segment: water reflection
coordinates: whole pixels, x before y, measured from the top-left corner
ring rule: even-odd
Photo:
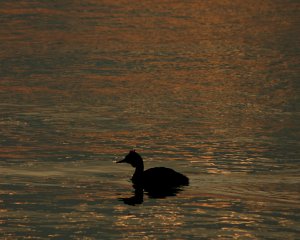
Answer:
[[[176,234],[176,232],[183,230],[183,235],[187,234],[186,233],[185,217],[181,207],[177,206],[173,204],[169,204],[168,206],[158,205],[143,206],[144,214],[138,210],[140,208],[135,208],[128,211],[128,208],[120,206],[115,209],[118,217],[114,225],[123,232],[125,230],[123,237],[126,239],[133,238],[138,238],[142,236],[146,236],[152,238],[158,238],[166,237],[171,234]]]
[[[124,198],[120,198],[120,200],[122,200],[125,204],[132,205],[142,204],[144,200],[144,192],[142,188],[139,188],[134,190],[134,195],[131,197]]]
[[[234,238],[257,239],[299,239],[299,229],[299,105],[297,88],[299,77],[299,13],[299,3],[295,1],[264,1],[254,5],[252,1],[231,0],[217,1],[124,1],[120,0],[44,1],[1,1],[0,16],[0,76],[0,131],[0,238],[9,239],[25,238],[44,239],[52,238],[67,239],[125,239],[129,238],[144,239],[230,239]],[[186,173],[193,182],[187,189],[160,193],[134,189],[131,197],[123,197],[131,191],[123,182],[127,172],[110,166],[112,158],[137,145],[149,158],[150,167],[165,164]]]
[[[144,191],[144,189],[140,187],[136,187],[135,189],[134,187],[134,195],[131,197],[121,198],[119,199],[125,203],[125,204],[132,205],[142,204],[144,201],[144,194],[145,194],[150,198],[164,198],[168,197],[175,196],[180,192],[183,190],[181,188],[177,188],[159,189],[154,189],[146,191]]]

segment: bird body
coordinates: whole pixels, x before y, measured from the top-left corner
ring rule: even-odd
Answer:
[[[184,185],[188,185],[189,182],[187,177],[182,174],[177,172],[172,169],[164,167],[156,167],[154,168],[150,168],[143,172],[142,181],[143,187],[148,188],[152,186],[156,186],[158,188],[170,188],[179,186]]]
[[[130,151],[128,155],[122,160],[117,163],[128,163],[132,165],[135,169],[135,171],[131,179],[133,183],[136,188],[142,188],[148,191],[158,191],[170,189],[175,189],[181,186],[188,185],[190,180],[185,176],[183,174],[179,173],[172,169],[164,167],[156,167],[148,169],[144,171],[144,166],[142,157],[138,153],[134,151]]]

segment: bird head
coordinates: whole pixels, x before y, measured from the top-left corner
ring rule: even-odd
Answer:
[[[131,150],[125,157],[125,158],[117,162],[118,163],[126,163],[131,164],[132,167],[137,167],[139,165],[143,163],[141,156],[134,150]]]

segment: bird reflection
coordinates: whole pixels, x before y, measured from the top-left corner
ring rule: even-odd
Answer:
[[[182,186],[187,186],[189,183],[189,179],[184,175],[173,170],[173,169],[162,167],[151,168],[145,171],[142,157],[137,153],[133,150],[122,160],[121,160],[116,163],[129,163],[135,168],[135,172],[131,180],[133,181],[134,194],[132,197],[126,198],[120,198],[125,204],[134,205],[143,203],[144,192],[151,198],[164,198],[170,196],[177,196],[175,195],[183,189],[179,188]]]
[[[126,198],[121,198],[119,199],[125,203],[125,204],[134,206],[135,205],[142,204],[143,202],[143,197],[144,193],[142,188],[139,188],[134,190],[134,195],[132,197]]]
[[[150,198],[164,198],[172,196],[176,196],[176,194],[183,190],[179,188],[174,188],[154,189],[145,189],[145,192],[144,189],[142,187],[138,187],[133,185],[134,190],[134,194],[132,197],[124,198],[120,198],[121,202],[122,200],[125,204],[134,206],[135,205],[142,204],[144,201],[144,193]]]

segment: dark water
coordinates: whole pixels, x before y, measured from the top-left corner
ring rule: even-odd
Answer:
[[[212,1],[128,1],[124,0],[44,1],[0,1],[0,145],[0,239],[296,239],[300,239],[299,134],[299,1],[256,0]],[[130,166],[114,164],[134,147],[144,157],[146,167],[163,166],[174,168],[188,176],[191,183],[175,196],[161,199],[151,198],[144,194],[144,203],[134,206],[126,205],[120,198],[128,198],[134,195],[129,179],[134,170]]]

